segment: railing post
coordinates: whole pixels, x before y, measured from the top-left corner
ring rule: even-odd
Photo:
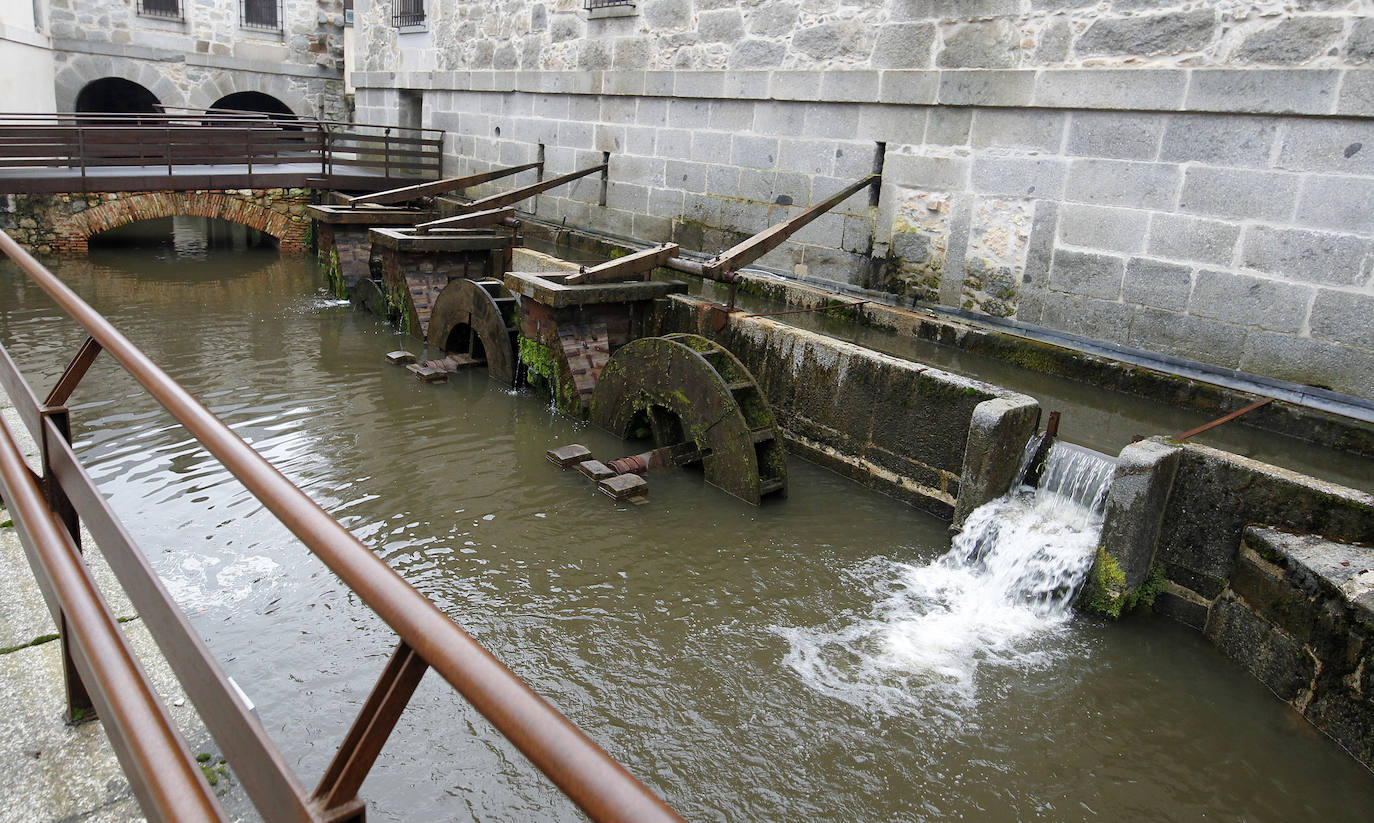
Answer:
[[[169,176],[169,178],[174,177],[173,162],[173,153],[170,123],[164,127],[165,154]]]
[[[384,177],[389,180],[391,178],[390,167],[390,137],[391,127],[384,127]]]
[[[82,184],[82,193],[88,192],[87,183],[86,155],[84,141],[84,129],[78,124],[76,127],[78,161],[79,165]]]
[[[245,136],[245,154],[247,165],[248,187],[253,188],[253,173],[252,136],[252,127],[250,126],[245,128],[244,132]]]
[[[42,405],[39,409],[41,420],[39,443],[43,478],[42,488],[47,503],[66,529],[79,552],[81,548],[80,525],[76,511],[54,475],[50,457],[55,447],[51,441],[54,429],[66,442],[70,443],[70,414],[65,406]],[[93,702],[78,672],[71,653],[71,639],[65,612],[60,607],[57,621],[63,662],[64,682],[67,700],[66,721],[72,725],[94,719],[96,714]]]

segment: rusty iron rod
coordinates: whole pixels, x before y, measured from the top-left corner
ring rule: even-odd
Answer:
[[[508,167],[504,167],[486,172],[427,183],[412,185],[348,198],[347,203],[352,206],[393,204],[423,197],[437,195],[464,189],[525,171],[541,167],[541,163],[535,162]]]
[[[1235,411],[1178,435],[1172,438],[1177,441],[1185,440],[1231,421],[1272,402],[1274,398],[1264,398]]]
[[[0,232],[0,249],[74,319],[258,499],[436,671],[595,822],[666,822],[683,820],[660,799],[388,565],[185,390],[105,319],[46,269],[4,232]]]
[[[747,318],[752,318],[771,317],[823,311],[831,309],[838,309],[855,307],[869,303],[869,300],[860,300],[854,302],[783,311],[767,313],[749,314],[741,316]]]
[[[448,228],[453,229],[476,228],[488,227],[499,224],[505,224],[506,220],[514,217],[514,208],[509,206],[499,208],[462,214],[451,217],[442,218],[415,225],[414,229],[417,234],[423,234],[433,229]]]
[[[0,483],[34,573],[49,600],[55,621],[64,622],[71,635],[73,657],[82,674],[114,750],[143,811],[150,819],[160,821],[223,821],[227,819],[185,743],[143,671],[65,531],[47,505],[7,425],[0,420]]]

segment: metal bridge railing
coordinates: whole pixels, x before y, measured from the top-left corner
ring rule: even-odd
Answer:
[[[425,672],[433,668],[594,821],[682,821],[662,801],[249,446],[102,317],[1,231],[0,249],[90,335],[45,400],[40,402],[0,346],[0,381],[39,444],[43,468],[42,482],[27,468],[7,427],[0,421],[0,486],[60,633],[68,667],[69,706],[94,706],[146,815],[153,821],[222,820],[224,815],[122,636],[79,556],[79,521],[84,522],[260,814],[266,821],[362,822],[366,809],[356,793]],[[66,402],[102,350],[108,353],[353,591],[398,634],[398,646],[314,791],[306,791],[159,581],[71,450]]]

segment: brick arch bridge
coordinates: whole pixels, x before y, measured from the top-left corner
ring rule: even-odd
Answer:
[[[25,243],[29,248],[56,253],[81,253],[87,250],[88,239],[95,234],[145,219],[179,216],[195,216],[221,219],[248,226],[274,237],[283,251],[297,251],[305,249],[309,222],[305,207],[311,200],[310,189],[267,189],[203,190],[179,192],[116,192],[82,194],[18,195],[31,202],[19,205],[19,211],[27,211],[35,234]]]

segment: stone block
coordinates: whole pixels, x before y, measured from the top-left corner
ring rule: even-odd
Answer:
[[[900,105],[868,105],[859,108],[857,135],[861,138],[888,143],[892,145],[903,144],[912,145],[921,144],[927,123],[927,109]]]
[[[939,86],[937,97],[939,104],[957,106],[1024,106],[1030,104],[1034,93],[1035,72],[1004,70],[948,70],[940,73]]]
[[[754,124],[754,105],[752,101],[742,100],[714,100],[710,102],[709,127],[713,129],[738,133],[752,131]]]
[[[958,528],[973,509],[1006,493],[1014,481],[1021,462],[1026,442],[1035,431],[1040,415],[1040,406],[1034,398],[1017,393],[982,401],[973,409],[961,470],[959,491],[952,525]]]
[[[1324,114],[1333,111],[1340,77],[1339,70],[1309,69],[1196,69],[1192,72],[1186,102],[1187,108],[1206,111],[1227,112],[1314,114]]]
[[[970,168],[970,158],[962,156],[898,155],[889,154],[886,158],[884,173],[885,181],[911,188],[939,191],[945,190],[958,191],[968,188]]]
[[[701,158],[719,162],[727,156],[734,165],[752,169],[787,168],[779,160],[778,140],[773,137],[756,137],[748,135],[735,135],[731,143],[730,153],[718,155],[713,158]]]
[[[1233,52],[1232,59],[1248,63],[1285,64],[1300,64],[1321,56],[1331,50],[1344,32],[1344,22],[1337,16],[1304,16],[1283,17],[1272,25],[1248,35]]]
[[[816,71],[787,70],[772,72],[770,84],[770,96],[776,100],[791,100],[812,101],[819,98],[821,78],[821,73]]]
[[[724,94],[728,99],[741,100],[762,100],[768,98],[769,73],[765,71],[747,71],[731,70],[726,72]]]
[[[858,119],[858,106],[841,103],[812,103],[805,106],[803,135],[814,138],[852,139],[857,135]]]
[[[791,44],[792,49],[815,60],[825,62],[836,60],[867,60],[871,53],[876,32],[860,20],[851,18],[798,27],[792,35]]]
[[[928,110],[927,124],[924,142],[932,145],[949,146],[967,145],[970,138],[972,123],[972,110],[967,108],[934,107]]]
[[[1344,72],[1335,113],[1342,115],[1367,117],[1374,116],[1374,70],[1348,69]]]
[[[1339,344],[1271,332],[1256,332],[1248,337],[1240,364],[1242,370],[1300,384],[1326,387],[1334,391],[1367,398],[1374,397],[1374,356]]]
[[[1192,267],[1147,258],[1137,257],[1128,260],[1122,287],[1123,300],[1140,305],[1173,311],[1182,312],[1186,309],[1192,288]]]
[[[1126,446],[1120,452],[1106,500],[1101,542],[1102,548],[1117,561],[1125,575],[1125,585],[1130,589],[1137,587],[1148,577],[1154,557],[1165,508],[1179,461],[1180,449],[1153,440],[1146,440]]]
[[[1199,631],[1205,627],[1209,609],[1209,603],[1187,589],[1172,583],[1167,583],[1165,591],[1158,595],[1154,605],[1154,613],[1175,620]]]
[[[731,165],[707,165],[706,170],[706,194],[718,197],[734,197],[738,195],[739,189],[740,171],[739,167]]]
[[[678,218],[683,214],[684,192],[673,188],[663,189],[656,188],[649,191],[647,209],[648,215],[665,218]],[[670,179],[669,183],[674,182]]]
[[[1072,114],[1065,150],[1070,155],[1129,160],[1154,160],[1158,153],[1166,119],[1160,115],[1093,111],[1077,111]]]
[[[1181,215],[1157,213],[1153,216],[1147,249],[1150,255],[1177,260],[1185,260],[1214,265],[1228,265],[1232,263],[1241,228],[1236,224]]]
[[[892,104],[913,105],[927,105],[935,103],[938,91],[939,73],[931,71],[886,70],[881,73],[879,96],[879,102]]]
[[[1114,301],[1048,291],[1043,294],[1040,324],[1045,326],[1100,341],[1115,343],[1125,343],[1132,320],[1132,307]]]
[[[738,9],[721,9],[708,11],[699,11],[697,15],[697,33],[703,42],[734,43],[743,37],[744,27],[742,15]]]
[[[599,151],[615,153],[622,153],[625,148],[625,132],[624,127],[596,124],[594,134],[593,148]],[[513,164],[519,161],[508,161],[503,157],[503,163],[509,162]]]
[[[805,106],[790,102],[767,101],[755,104],[754,128],[756,132],[762,135],[779,136],[787,136],[801,134],[804,120]]]
[[[863,102],[877,102],[879,94],[880,76],[878,71],[849,69],[826,71],[822,73],[820,100],[856,103]]]
[[[706,167],[699,163],[683,161],[667,160],[665,164],[665,186],[672,189],[678,189],[688,192],[706,192]]]
[[[1217,22],[1215,12],[1208,8],[1195,11],[1125,17],[1100,17],[1093,21],[1075,43],[1074,52],[1081,57],[1102,56],[1129,56],[1134,57],[1178,54],[1203,48],[1211,39]]]
[[[677,71],[673,77],[673,94],[680,98],[718,98],[722,96],[724,88],[724,73],[717,71]]]
[[[936,26],[928,21],[918,22],[900,22],[888,23],[880,28],[870,64],[879,69],[915,69],[930,67]],[[888,79],[885,73],[883,80],[885,86]]]
[[[1361,347],[1374,350],[1374,296],[1319,288],[1313,302],[1309,324],[1312,337],[1335,343]]]
[[[798,17],[798,10],[795,5],[784,3],[765,3],[750,7],[746,10],[748,31],[755,36],[779,36],[789,34],[793,31]]]
[[[1374,234],[1374,179],[1337,176],[1312,175],[1304,178],[1295,218],[1300,225],[1326,229],[1343,230],[1361,234]]]
[[[731,156],[732,135],[728,133],[700,130],[693,133],[690,154],[690,159],[694,161],[716,163],[723,162]]]
[[[1061,210],[1058,230],[1060,241],[1066,244],[1092,249],[1130,253],[1139,253],[1143,248],[1151,213],[1142,210],[1114,208],[1075,204],[1064,204]]]
[[[974,112],[972,124],[971,141],[974,148],[1001,147],[1018,148],[1050,153],[1057,153],[1062,144],[1065,124],[1067,116],[1061,112],[1038,110],[996,109],[979,109]]]
[[[642,98],[636,99],[636,108],[635,121],[638,125],[654,127],[668,126],[668,100],[656,98]]]
[[[593,457],[588,448],[580,444],[571,444],[566,446],[560,447],[546,451],[546,459],[562,468],[569,468]]]
[[[1065,184],[1065,199],[1084,203],[1164,210],[1172,209],[1182,176],[1180,167],[1168,164],[1080,158],[1071,160]]]
[[[1189,315],[1212,318],[1239,325],[1253,326],[1272,331],[1295,333],[1300,330],[1306,317],[1308,304],[1312,297],[1312,289],[1279,281],[1252,277],[1230,272],[1198,271],[1188,307]]]
[[[668,113],[668,125],[673,128],[697,131],[705,129],[709,122],[711,101],[705,100],[681,99],[673,99],[670,103]]]
[[[645,126],[628,126],[624,128],[625,134],[624,150],[626,153],[645,156],[653,156],[656,152],[655,129]]]
[[[1246,229],[1241,252],[1241,266],[1293,280],[1331,285],[1355,286],[1366,284],[1374,259],[1374,247],[1369,240],[1346,235],[1254,225]]]
[[[1135,314],[1126,341],[1131,346],[1231,368],[1237,367],[1242,357],[1246,336],[1245,330],[1239,326],[1212,320],[1181,315],[1172,310],[1141,308]]]
[[[984,154],[974,156],[970,182],[975,193],[981,194],[1058,199],[1063,192],[1065,176],[1065,164],[1061,159],[1045,157],[1014,157]]]
[[[986,69],[1007,68],[1015,66],[1020,42],[1020,33],[1012,23],[1005,19],[992,19],[945,27],[942,40],[943,46],[936,58],[936,65],[945,68],[969,68]]]
[[[662,128],[654,130],[654,150],[652,154],[660,158],[678,160],[686,160],[692,156],[692,144],[694,133],[691,129]]]
[[[833,142],[801,139],[781,139],[779,143],[778,169],[782,170],[821,175],[831,175],[833,171],[835,146]]]
[[[1189,165],[1186,170],[1179,202],[1179,211],[1212,216],[1242,219],[1250,218],[1272,221],[1286,221],[1291,218],[1297,198],[1299,183],[1299,175],[1272,172]]]
[[[1083,252],[1056,248],[1049,275],[1049,289],[1067,294],[1089,296],[1101,300],[1113,301],[1119,299],[1125,268],[1125,259],[1116,256]]]
[[[1222,597],[1212,607],[1204,633],[1224,654],[1239,663],[1279,697],[1285,701],[1294,699],[1311,684],[1315,671],[1314,661],[1297,641],[1247,609],[1245,605],[1232,597]]]
[[[1256,168],[1268,165],[1280,122],[1269,118],[1243,117],[1223,115],[1180,114],[1170,116],[1163,138],[1159,159],[1164,161],[1205,163],[1214,166],[1238,166]]]

